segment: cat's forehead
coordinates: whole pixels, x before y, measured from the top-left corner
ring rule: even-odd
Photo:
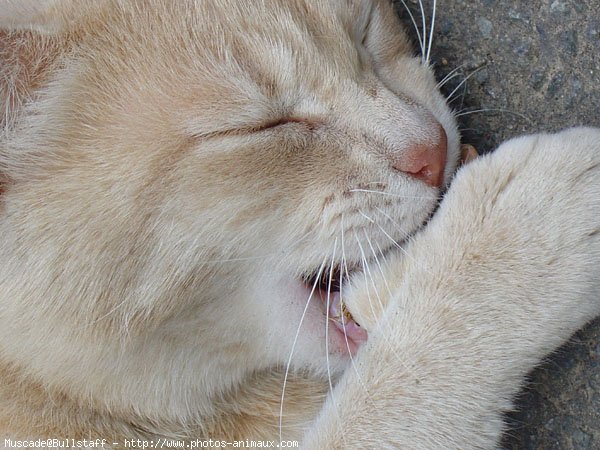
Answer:
[[[78,78],[69,85],[82,87],[71,91],[87,96],[89,103],[79,99],[73,102],[91,105],[100,101],[134,117],[171,121],[178,127],[183,123],[194,123],[194,128],[202,130],[240,126],[271,119],[302,103],[327,107],[328,100],[338,101],[348,90],[346,86],[360,85],[365,74],[364,60],[360,57],[365,45],[367,30],[379,40],[384,35],[384,43],[372,46],[386,50],[394,59],[410,51],[388,0],[266,0],[243,2],[237,0],[187,1],[146,0],[137,2],[114,0],[112,7],[99,14],[90,32],[85,34],[78,49],[83,65],[75,73]]]
[[[202,113],[206,120],[212,120],[210,115],[245,110],[254,116],[259,108],[264,112],[275,103],[293,103],[305,97],[340,85],[342,80],[360,77],[361,68],[357,47],[360,43],[373,6],[369,0],[265,0],[249,2],[226,0],[179,2],[154,0],[145,2],[123,2],[99,29],[96,40],[82,50],[92,60],[110,59],[103,66],[113,67],[120,77],[115,81],[127,83],[127,91],[133,86],[132,79],[147,79],[142,83],[156,86],[183,105],[187,102],[211,106]]]
[[[217,3],[201,2],[194,10],[200,22],[193,25],[199,38],[209,42],[207,59],[216,60],[219,66],[235,63],[241,66],[248,74],[269,87],[284,86],[287,81],[297,86],[298,79],[319,69],[324,71],[352,72],[356,70],[357,55],[355,47],[361,43],[372,5],[371,1],[339,0],[328,1],[314,0],[265,0],[258,2],[245,2],[221,0]]]
[[[346,28],[348,32],[353,32],[354,25],[364,25],[373,7],[379,1],[365,0],[265,0],[249,2],[241,2],[237,0],[218,0],[214,2],[195,2],[195,12],[204,15],[203,19],[213,19],[204,22],[206,26],[216,25],[226,27],[230,25],[237,30],[252,33],[253,31],[266,30],[272,35],[295,25],[301,27],[307,34],[321,34],[338,30],[340,26]]]
[[[357,52],[377,1],[360,0],[266,0],[247,2],[228,0],[181,2],[155,0],[146,2],[122,2],[113,17],[114,22],[100,28],[100,32],[117,44],[113,47],[120,52],[134,53],[147,58],[178,58],[177,65],[194,64],[200,69],[198,75],[214,75],[214,72],[238,65],[250,75],[267,84],[284,84],[288,81],[297,83],[292,77],[315,72],[317,68],[323,71],[351,72],[356,70]]]

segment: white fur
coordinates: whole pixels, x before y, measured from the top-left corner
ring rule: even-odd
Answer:
[[[360,442],[359,448],[490,449],[497,445],[503,426],[501,414],[509,408],[528,371],[587,322],[600,313],[600,165],[600,129],[577,128],[554,135],[535,135],[511,140],[492,153],[468,165],[458,173],[437,214],[425,230],[416,235],[404,251],[386,260],[384,274],[392,293],[386,310],[356,360],[356,370],[348,370],[328,401],[313,430],[308,433],[306,448],[348,448]],[[349,295],[362,304],[374,287],[359,283]],[[374,286],[386,297],[379,277]]]
[[[458,132],[429,68],[412,55],[388,2],[273,0],[249,3],[226,0],[187,2],[118,0],[102,2],[1,3],[0,26],[13,32],[1,35],[0,104],[4,105],[0,146],[0,432],[11,436],[51,436],[56,432],[133,437],[209,437],[214,430],[231,437],[247,429],[250,437],[275,437],[284,371],[292,363],[284,406],[285,438],[299,438],[321,403],[328,376],[341,374],[349,364],[342,341],[333,338],[321,303],[309,297],[300,275],[344,257],[359,268],[378,248],[387,249],[417,230],[435,207],[439,190],[390,168],[390,157],[404,158],[414,145],[432,144],[441,123],[449,140],[445,180],[449,181],[458,161]],[[577,218],[571,239],[590,224],[597,178],[567,186],[576,171],[575,163],[548,144],[550,159],[522,140],[522,151],[504,149],[463,171],[431,224],[407,248],[408,260],[389,255],[384,278],[375,283],[384,303],[383,285],[394,290],[387,313],[366,294],[349,294],[352,313],[373,334],[356,361],[370,390],[359,412],[348,403],[361,396],[351,368],[333,398],[344,404],[344,429],[364,448],[388,425],[420,421],[423,410],[408,411],[392,399],[430,398],[439,407],[425,411],[430,421],[406,431],[434,437],[437,417],[443,426],[453,410],[463,427],[447,438],[465,444],[471,418],[490,418],[480,439],[490,445],[498,437],[498,411],[507,405],[524,371],[597,311],[589,304],[552,338],[542,333],[546,347],[536,341],[514,340],[507,331],[521,332],[521,316],[514,307],[516,289],[530,288],[537,307],[528,312],[551,334],[551,322],[567,311],[542,304],[549,284],[532,282],[536,276],[564,276],[565,308],[582,299],[565,295],[574,281],[563,268],[577,246],[547,250],[559,260],[552,272],[536,259],[523,262],[521,243],[529,255],[538,248],[517,237],[534,229],[541,245]],[[486,331],[472,342],[462,332],[439,326],[439,335],[423,336],[421,327],[450,300],[470,326]],[[328,405],[309,441],[321,449],[339,446],[337,419]],[[514,276],[495,288],[503,299],[486,315],[483,293],[501,272],[521,263]],[[417,373],[435,369],[440,378],[409,389],[397,377],[406,370]],[[427,446],[420,438],[390,427],[388,445]],[[507,170],[511,166],[514,179],[504,191],[506,214],[491,202]],[[444,377],[454,370],[477,377],[477,363],[491,363],[490,380]],[[572,139],[567,144],[591,161],[598,147],[580,148],[587,138]],[[459,359],[475,343],[490,353],[488,358]],[[544,175],[572,167],[549,178],[536,203],[523,196],[541,189]],[[411,360],[410,351],[428,353],[433,369]],[[490,397],[485,417],[471,396]],[[496,367],[514,353],[516,357],[506,376]],[[489,266],[471,267],[467,252],[479,255]],[[469,379],[450,396],[444,388]],[[501,327],[489,317],[518,323]],[[289,121],[277,127],[266,126],[283,118]],[[438,349],[428,339],[443,339]],[[481,179],[490,189],[477,191]],[[541,216],[526,214],[537,207]]]

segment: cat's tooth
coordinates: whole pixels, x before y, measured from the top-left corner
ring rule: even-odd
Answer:
[[[344,321],[353,321],[354,323],[354,319],[350,312],[347,308],[345,304],[346,303],[341,302],[341,310]]]
[[[329,300],[329,318],[333,323],[337,329],[345,335],[347,339],[355,344],[359,344],[365,342],[368,337],[368,332],[357,324],[349,311],[345,306],[342,300],[339,292],[331,292]]]

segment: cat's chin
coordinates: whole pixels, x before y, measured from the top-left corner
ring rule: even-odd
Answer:
[[[380,259],[394,248],[378,244],[378,256],[365,260],[359,252],[347,245],[343,257],[327,259],[320,265],[314,265],[314,261],[323,260],[323,256],[312,254],[311,261],[297,268],[279,264],[272,266],[265,264],[257,268],[258,272],[249,279],[255,290],[250,304],[253,330],[269,330],[258,338],[263,343],[257,346],[263,349],[269,360],[298,369],[314,369],[321,372],[326,367],[330,373],[339,372],[347,368],[350,361],[365,343],[387,303],[383,290],[363,298],[369,298],[369,303],[353,301],[353,293],[362,282],[366,282],[380,273]],[[301,259],[292,257],[291,261]]]
[[[307,370],[326,377],[339,375],[347,368],[350,361],[367,337],[365,332],[356,325],[340,317],[335,318],[330,317],[339,306],[340,293],[334,291],[329,293],[329,305],[327,293],[318,287],[313,290],[302,278],[290,273],[265,273],[253,282],[255,291],[250,306],[252,313],[243,317],[247,324],[252,322],[252,329],[256,331],[253,351],[257,353],[253,360],[261,364],[281,366],[293,370]]]
[[[358,276],[363,272],[352,268],[343,278],[335,268],[328,268],[312,271],[310,275],[298,276],[291,273],[265,273],[255,279],[257,310],[253,316],[255,320],[255,329],[270,330],[260,339],[267,345],[260,346],[279,363],[297,369],[307,369],[329,375],[339,374],[348,367],[350,361],[368,339],[368,331],[356,321],[344,300],[344,292],[350,285],[349,279],[353,276]]]

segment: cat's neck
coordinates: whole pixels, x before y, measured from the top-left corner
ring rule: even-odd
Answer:
[[[160,438],[176,440],[180,442],[202,439],[225,440],[230,442],[236,440],[277,440],[280,436],[286,440],[300,440],[305,430],[311,424],[305,422],[307,417],[315,417],[322,406],[327,390],[328,382],[305,374],[289,374],[286,386],[283,409],[281,405],[284,375],[282,371],[271,371],[254,375],[245,380],[240,386],[225,393],[214,403],[214,414],[210,416],[199,416],[187,421],[169,420],[132,414],[115,414],[100,406],[73,400],[65,393],[31,380],[20,370],[0,365],[0,399],[3,405],[10,405],[9,409],[0,411],[0,435],[14,439],[28,439],[28,430],[36,429],[37,438],[55,438],[59,435],[65,435],[72,439],[102,439],[122,445],[135,439],[148,441]],[[280,423],[279,417],[282,410],[285,419]]]

